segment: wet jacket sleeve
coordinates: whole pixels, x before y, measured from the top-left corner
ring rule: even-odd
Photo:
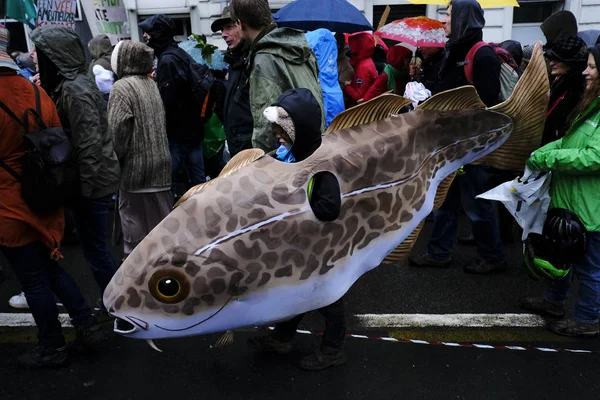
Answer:
[[[94,185],[95,179],[101,168],[102,161],[100,157],[102,153],[102,125],[100,120],[101,116],[97,110],[97,105],[92,93],[85,91],[77,93],[66,92],[64,98],[65,109],[68,110],[68,116],[71,129],[71,137],[72,143],[76,151],[79,169],[81,189],[82,196],[89,199],[94,190]]]
[[[565,149],[559,148],[563,139],[551,143],[536,151],[527,163],[543,171],[554,171],[566,174],[581,175],[591,175],[600,173],[600,132],[596,131],[585,148],[577,149],[573,148]]]
[[[369,89],[363,98],[363,101],[367,101],[376,97],[388,91],[387,85],[388,75],[384,72],[376,79],[374,83]]]
[[[123,98],[119,90],[114,88],[113,89],[108,106],[108,123],[109,129],[113,138],[113,142],[114,150],[121,164],[123,164],[123,159],[127,156],[129,149],[134,128],[134,120],[132,111],[130,106]]]
[[[341,197],[339,184],[335,176],[329,173],[324,173],[316,176],[310,201],[310,205],[317,219],[324,221],[332,221],[338,218],[341,210]]]
[[[252,136],[252,144],[253,148],[259,148],[266,152],[269,152],[275,149],[275,140],[270,123],[263,115],[263,111],[268,107],[272,105],[283,92],[282,88],[275,82],[267,77],[260,74],[260,65],[256,63],[250,79],[250,103],[254,124]]]
[[[498,104],[501,86],[500,85],[500,74],[501,64],[499,58],[491,47],[485,46],[478,50],[474,57],[473,80],[474,85],[482,101],[486,106],[490,107]]]
[[[361,62],[356,67],[354,79],[351,85],[345,86],[344,91],[347,95],[355,101],[357,101],[363,98],[377,77],[377,71],[373,62]],[[362,82],[360,86],[357,83]]]

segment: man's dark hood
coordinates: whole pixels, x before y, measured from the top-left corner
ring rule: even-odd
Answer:
[[[479,3],[475,0],[452,0],[451,30],[451,36],[446,44],[446,48],[450,49],[461,44],[481,41],[483,36],[483,30],[485,23],[484,13]]]
[[[295,138],[291,151],[296,161],[302,161],[314,153],[320,146],[322,141],[321,122],[321,108],[310,90],[304,88],[288,90],[281,95],[273,105],[281,107],[288,113],[294,124]]]
[[[544,49],[550,49],[559,37],[564,37],[577,36],[578,31],[577,25],[577,21],[573,13],[569,11],[558,11],[545,20],[540,27],[545,37],[547,42]]]
[[[169,17],[162,14],[158,14],[147,19],[138,24],[138,25],[144,32],[149,34],[151,38],[147,44],[150,47],[155,50],[157,55],[161,54],[170,44],[175,43],[174,37],[176,28],[173,20]]]

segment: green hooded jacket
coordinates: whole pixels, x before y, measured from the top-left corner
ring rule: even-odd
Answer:
[[[528,162],[529,167],[552,172],[551,193],[551,208],[565,208],[575,213],[582,221],[589,232],[600,232],[600,98],[597,98],[577,119],[562,139],[550,143],[534,152]]]
[[[30,36],[35,46],[42,51],[59,70],[62,80],[50,94],[56,104],[59,117],[64,130],[69,138],[77,156],[81,194],[84,198],[95,199],[115,193],[118,187],[120,178],[120,166],[113,148],[112,136],[108,129],[106,106],[102,95],[93,79],[87,73],[85,63],[85,51],[79,37],[73,29],[57,25],[49,25],[35,29]]]
[[[274,150],[277,146],[270,124],[263,115],[263,111],[274,103],[281,94],[290,89],[299,88],[308,88],[317,100],[322,110],[322,131],[325,126],[321,88],[318,77],[318,66],[316,58],[302,31],[288,28],[276,28],[276,24],[272,24],[259,35],[252,46],[249,59],[250,102],[254,123],[252,142],[253,147],[263,149],[266,153]]]
[[[109,71],[112,71],[111,62],[111,56],[113,51],[113,47],[109,37],[106,35],[98,35],[91,40],[88,44],[88,48],[92,59],[88,71],[89,77],[95,78],[93,71],[93,66],[98,65]]]

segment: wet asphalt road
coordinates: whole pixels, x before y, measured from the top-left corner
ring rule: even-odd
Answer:
[[[349,339],[346,348],[349,358],[348,365],[316,373],[301,372],[295,365],[301,355],[309,353],[319,342],[316,336],[298,335],[296,349],[289,357],[281,358],[258,355],[248,349],[245,342],[252,332],[237,333],[233,346],[217,350],[208,348],[218,339],[215,335],[157,342],[165,353],[154,352],[143,342],[114,336],[100,352],[87,359],[76,359],[69,368],[56,371],[23,372],[11,362],[15,356],[30,347],[34,341],[34,329],[0,330],[0,399],[224,399],[452,399],[597,399],[600,395],[600,355],[456,348],[355,339]],[[474,257],[475,251],[472,247],[457,246],[454,265],[448,269],[416,269],[403,264],[382,266],[363,276],[345,296],[348,314],[421,313],[519,313],[519,298],[540,292],[543,285],[528,278],[521,265],[519,244],[505,246],[512,266],[510,270],[490,276],[473,276],[462,273],[462,265]],[[566,340],[548,333],[542,329],[418,329],[389,331],[375,328],[367,332],[359,332],[354,320],[349,318],[349,332],[369,335],[494,344],[521,344],[600,351],[600,340]],[[75,277],[92,305],[100,295],[80,251],[76,246],[65,246],[63,266]],[[8,298],[20,290],[12,275],[8,273],[8,279],[0,284],[0,313],[13,312],[7,305]],[[314,315],[304,321],[302,328],[322,330],[322,320]],[[428,222],[415,251],[424,249],[431,227]],[[119,249],[114,249],[115,256],[120,257]]]

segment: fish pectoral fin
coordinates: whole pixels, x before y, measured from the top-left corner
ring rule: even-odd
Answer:
[[[485,105],[481,100],[476,90],[473,86],[464,86],[458,88],[442,92],[435,95],[418,106],[415,110],[430,110],[447,111],[469,109],[486,109]]]
[[[215,349],[222,348],[228,346],[232,344],[234,340],[234,333],[232,330],[228,330],[217,340],[215,344],[210,347],[211,348]]]

